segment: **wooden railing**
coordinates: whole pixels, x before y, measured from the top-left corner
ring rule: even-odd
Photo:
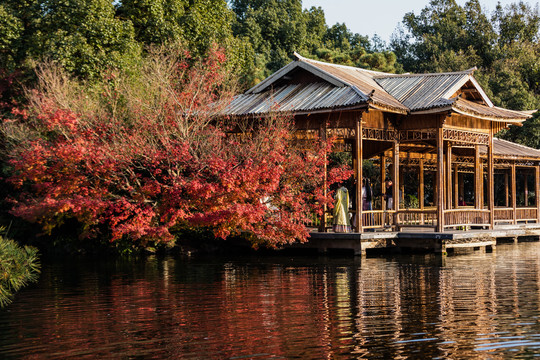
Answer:
[[[392,210],[374,210],[362,211],[362,231],[370,229],[381,230],[389,227],[398,231],[403,227],[431,227],[435,228],[437,225],[437,212],[435,208],[427,209],[405,209],[396,211]],[[471,207],[444,210],[444,228],[455,228],[471,226],[490,226],[490,209],[476,209]],[[494,221],[496,225],[510,224],[514,224],[514,213],[513,208],[500,207],[494,209]],[[516,223],[521,222],[538,222],[538,209],[534,207],[521,208],[516,208]],[[320,229],[320,217],[313,215],[305,225],[312,228]],[[327,212],[325,229],[332,229],[332,212]],[[355,210],[349,210],[351,218],[351,225],[353,225]],[[359,231],[352,226],[352,231]]]
[[[472,225],[475,226],[490,226],[490,211],[486,209],[462,208],[452,209],[444,210],[444,228],[453,227],[463,227]]]
[[[398,210],[396,214],[396,224],[398,228],[405,227],[436,227],[437,223],[437,211],[434,209],[407,209],[403,210]]]
[[[309,220],[303,222],[304,225],[309,228],[317,228],[320,226],[320,222],[321,218],[317,215],[315,214],[311,214],[308,216]]]
[[[512,224],[522,222],[538,222],[538,209],[534,207],[520,207],[516,208],[516,212],[515,223],[514,220],[514,213],[513,208],[495,208],[494,213],[494,218],[495,224],[499,225],[506,224]]]
[[[394,211],[390,210],[391,211],[375,210],[367,210],[362,212],[362,229],[370,229],[383,228],[386,226],[393,226],[394,222]]]
[[[496,225],[499,224],[513,224],[513,208],[508,208],[504,207],[506,208],[495,208],[494,211],[494,221]]]
[[[537,208],[533,207],[519,207],[521,208],[516,208],[516,221],[519,222],[536,222],[538,221]]]

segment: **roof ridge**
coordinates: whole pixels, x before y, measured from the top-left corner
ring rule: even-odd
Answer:
[[[477,66],[469,69],[460,71],[453,72],[435,73],[431,73],[413,74],[409,73],[399,74],[386,74],[389,76],[378,76],[374,79],[390,77],[394,78],[399,77],[434,77],[438,76],[459,75],[471,75],[477,70]]]
[[[376,76],[378,75],[376,74],[385,75],[395,75],[395,74],[383,72],[381,71],[371,70],[353,66],[338,64],[331,63],[313,59],[307,58],[302,56],[296,52],[292,53],[297,59],[299,61],[307,62],[311,62],[324,65],[340,68],[350,69],[365,72],[372,73]]]

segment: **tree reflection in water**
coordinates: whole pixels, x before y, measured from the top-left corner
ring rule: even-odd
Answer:
[[[297,358],[305,359],[394,358],[504,358],[526,357],[540,350],[540,271],[539,242],[500,246],[495,253],[476,253],[444,258],[432,256],[405,256],[393,258],[247,258],[200,260],[151,259],[136,262],[130,261],[44,264],[40,283],[21,292],[13,304],[0,312],[0,358],[156,358],[160,359]]]

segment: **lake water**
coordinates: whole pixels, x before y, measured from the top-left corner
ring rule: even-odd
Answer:
[[[514,245],[499,245],[493,253],[478,252],[446,258],[414,255],[370,258],[336,257],[253,257],[189,259],[152,258],[141,261],[96,261],[44,264],[40,282],[20,292],[11,306],[0,310],[0,359],[342,359],[395,359],[412,358],[441,359],[498,359],[531,358],[540,355],[540,243],[521,243]]]

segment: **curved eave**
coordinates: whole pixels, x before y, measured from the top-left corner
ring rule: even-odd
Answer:
[[[397,108],[388,106],[382,103],[373,101],[368,101],[368,106],[369,108],[386,112],[390,112],[403,115],[407,115],[409,113],[408,111],[401,108]]]
[[[495,155],[494,153],[494,159],[512,160],[517,161],[523,160],[526,161],[538,162],[540,161],[540,157],[519,156],[515,155]]]
[[[270,111],[257,113],[253,112],[241,114],[227,114],[225,115],[234,118],[248,117],[253,118],[261,118],[269,116],[278,113],[290,116],[308,115],[307,116],[318,114],[327,114],[339,112],[355,111],[360,110],[364,110],[368,109],[368,105],[365,103],[361,103],[353,106],[341,107],[320,108],[314,109],[293,110],[295,111],[287,110],[282,110],[274,109]]]
[[[480,119],[496,122],[500,122],[516,124],[520,124],[525,121],[528,117],[517,118],[503,117],[493,116],[480,113],[476,112],[468,111],[461,109],[457,107],[452,107],[452,111],[462,115],[474,117]]]
[[[520,124],[532,116],[524,113],[515,112],[515,116],[493,115],[472,110],[460,107],[455,104],[451,105],[411,112],[412,115],[428,114],[443,113],[453,112],[459,114],[489,121],[498,122],[511,123],[516,125]]]

